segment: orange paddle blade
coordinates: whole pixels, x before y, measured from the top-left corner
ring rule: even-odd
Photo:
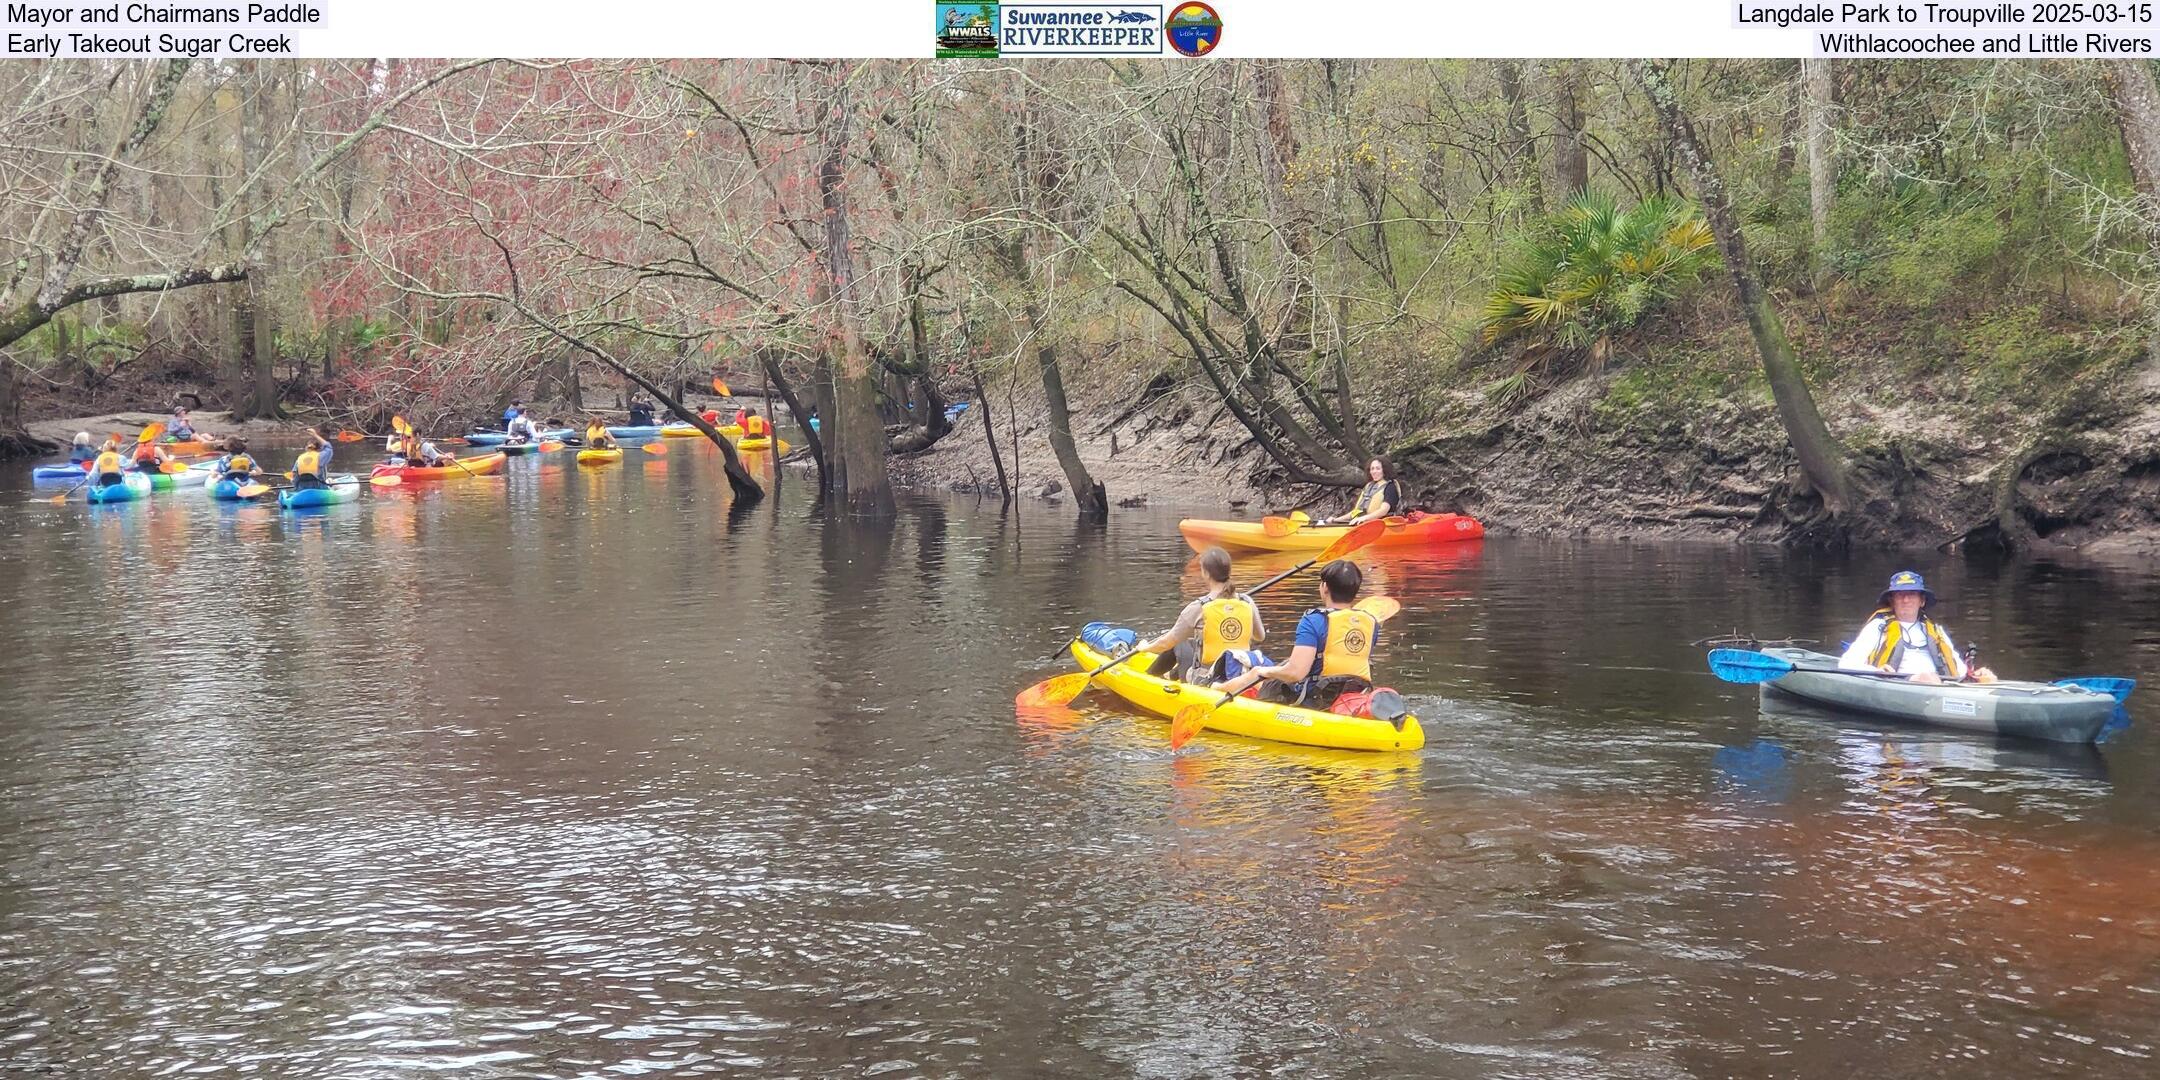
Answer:
[[[732,392],[728,385],[716,375],[712,380],[711,384],[715,393],[727,397],[733,397]]]
[[[387,474],[371,476],[369,482],[373,487],[390,487],[397,486],[403,482],[401,474],[392,473]]]
[[[1180,749],[1204,728],[1208,713],[1207,707],[1195,704],[1187,706],[1181,709],[1172,720],[1169,737],[1169,745],[1172,750]]]
[[[558,441],[544,441],[537,445],[536,451],[542,453],[551,453],[563,449],[565,444]]]
[[[392,419],[392,431],[398,434],[410,436],[414,433],[412,428],[402,415],[394,415]]]
[[[1068,704],[1086,689],[1089,680],[1086,672],[1074,672],[1044,680],[1025,689],[1015,699],[1017,707],[1034,708]]]
[[[666,452],[664,444],[658,443],[647,443],[634,447],[642,450],[649,455],[658,456],[664,456]]]
[[[1355,605],[1355,609],[1370,615],[1380,622],[1386,622],[1401,611],[1401,603],[1394,598],[1386,596],[1374,596],[1362,599]]]
[[[238,489],[236,495],[242,499],[254,498],[274,490],[270,485],[262,483],[251,483]]]
[[[141,430],[136,439],[137,442],[153,442],[163,434],[166,426],[161,422],[154,422]]]
[[[1384,521],[1374,520],[1355,527],[1327,547],[1314,561],[1324,563],[1341,558],[1368,545],[1385,532],[1387,527]]]
[[[1297,523],[1288,518],[1283,517],[1269,516],[1262,519],[1263,532],[1269,537],[1278,538],[1290,535],[1298,528]]]
[[[351,430],[340,430],[335,437],[338,442],[352,442],[364,440],[367,436],[360,432]]]
[[[179,475],[189,471],[189,467],[186,463],[176,460],[163,462],[160,467],[161,472],[168,475]]]

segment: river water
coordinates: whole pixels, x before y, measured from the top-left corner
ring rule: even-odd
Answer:
[[[2052,749],[1759,711],[1753,691],[1711,679],[1692,640],[1728,630],[1835,641],[1853,631],[1898,559],[1666,545],[1506,540],[1412,554],[1366,552],[1371,584],[1405,603],[1383,640],[1381,667],[1424,717],[1430,745],[1415,756],[1315,752],[1206,735],[1172,755],[1162,725],[1095,693],[1066,709],[1016,716],[1014,693],[1065,666],[1043,657],[1091,617],[1161,626],[1199,579],[1168,508],[1119,512],[1107,529],[1076,528],[1065,508],[910,496],[889,528],[820,518],[798,473],[764,504],[731,510],[710,447],[676,442],[665,458],[599,470],[524,458],[505,477],[386,492],[306,515],[166,493],[133,507],[46,506],[11,467],[0,496],[0,1073],[281,1077],[675,1075],[1698,1077],[2151,1076],[2160,1068],[2160,751],[2142,719],[2100,749]],[[1979,565],[1922,557],[1953,630],[2005,674],[2146,674],[2160,650],[2160,586],[2146,574],[2033,564]],[[1264,597],[1267,619],[1284,635],[1314,587],[1296,579]],[[1279,557],[1241,563],[1243,582],[1290,565]]]

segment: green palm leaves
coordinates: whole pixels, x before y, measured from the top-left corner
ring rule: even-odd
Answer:
[[[1583,355],[1595,368],[1609,355],[1611,334],[1635,324],[1658,303],[1714,265],[1717,257],[1711,231],[1692,205],[1683,200],[1655,196],[1623,211],[1608,194],[1585,193],[1551,216],[1540,230],[1504,259],[1484,309],[1482,339],[1488,346],[1517,338],[1533,338],[1532,349],[1543,360],[1552,351]]]

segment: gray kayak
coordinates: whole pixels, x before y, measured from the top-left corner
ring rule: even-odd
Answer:
[[[2111,695],[2082,687],[2015,681],[1934,685],[1862,674],[1797,671],[1760,685],[1765,702],[1780,694],[1826,707],[1922,725],[2065,743],[2093,743],[2114,712],[2116,704]],[[1765,648],[1760,651],[1802,667],[1836,668],[1837,657],[1797,648]]]

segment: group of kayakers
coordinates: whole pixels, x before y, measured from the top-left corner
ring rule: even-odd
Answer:
[[[1234,561],[1223,547],[1209,547],[1199,558],[1209,592],[1186,605],[1171,629],[1135,650],[1159,654],[1150,673],[1235,694],[1257,685],[1260,700],[1355,714],[1375,688],[1371,660],[1381,626],[1377,617],[1355,608],[1362,585],[1362,570],[1347,558],[1330,561],[1319,573],[1318,605],[1300,616],[1288,658],[1276,664],[1254,646],[1266,639],[1260,612],[1250,596],[1235,591],[1229,583]]]

